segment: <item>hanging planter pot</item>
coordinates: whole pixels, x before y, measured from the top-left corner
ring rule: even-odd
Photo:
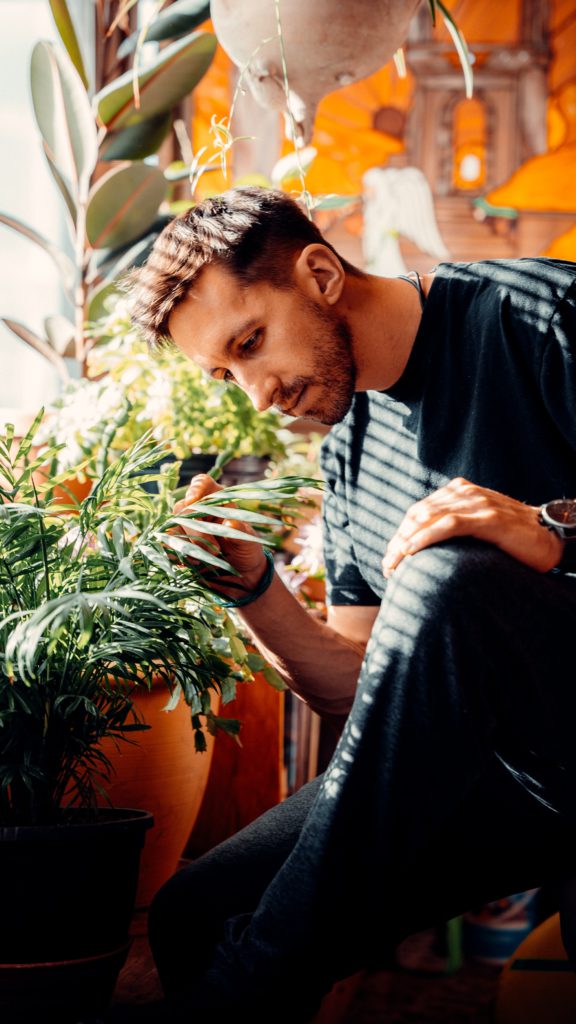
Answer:
[[[211,17],[218,41],[232,60],[242,71],[242,81],[247,84],[258,103],[267,108],[289,111],[297,132],[306,143],[311,137],[317,104],[324,95],[366,77],[381,68],[405,42],[410,22],[421,0],[357,0],[352,4],[334,0],[294,0],[277,6],[273,0],[211,0]],[[281,24],[282,47],[280,43],[277,13]],[[287,83],[282,71],[285,58]]]
[[[33,1020],[61,1024],[74,1024],[84,1016],[105,1011],[129,949],[129,930],[134,908],[140,857],[146,833],[154,821],[151,814],[142,810],[95,810],[87,821],[86,811],[67,811],[65,822],[47,826],[0,827],[0,898],[6,927],[0,931],[0,1018],[12,1024],[28,1024]]]

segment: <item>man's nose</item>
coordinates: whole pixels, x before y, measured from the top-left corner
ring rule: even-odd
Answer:
[[[275,383],[268,378],[262,378],[243,383],[244,389],[248,395],[257,412],[263,412],[270,408],[273,403],[273,398],[275,391]]]

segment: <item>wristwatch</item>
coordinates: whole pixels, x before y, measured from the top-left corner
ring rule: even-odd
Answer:
[[[541,506],[539,512],[539,520],[541,524],[558,535],[565,543],[564,552],[558,567],[562,571],[576,572],[576,531],[576,500],[564,498],[550,501]]]

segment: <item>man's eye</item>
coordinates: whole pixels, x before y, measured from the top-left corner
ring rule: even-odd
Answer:
[[[224,383],[234,385],[237,383],[233,375],[230,370],[225,370],[222,377],[220,378]]]
[[[258,342],[261,331],[257,330],[244,341],[240,347],[240,350],[242,354],[248,353],[255,348]]]

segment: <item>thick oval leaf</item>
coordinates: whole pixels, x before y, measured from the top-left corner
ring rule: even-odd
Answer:
[[[30,72],[33,104],[37,122],[51,159],[59,171],[66,179],[74,184],[81,198],[87,193],[89,179],[97,160],[97,134],[89,99],[77,71],[66,54],[57,51],[53,44],[41,40],[33,49]]]
[[[92,323],[104,316],[111,313],[107,306],[107,299],[112,296],[120,293],[118,285],[114,282],[102,284],[91,292],[87,309],[87,320]]]
[[[55,23],[63,43],[78,73],[85,88],[88,89],[88,81],[85,70],[82,56],[78,41],[72,20],[67,5],[66,0],[49,0],[50,6]]]
[[[100,122],[111,130],[117,130],[172,109],[184,96],[188,95],[205,74],[214,56],[217,41],[213,33],[197,32],[166,47],[155,62],[148,66],[137,78],[140,92],[140,104],[137,109],[134,99],[133,76],[131,70],[125,73],[101,90],[94,98],[94,105]]]
[[[31,330],[24,325],[16,321],[6,318],[0,320],[19,338],[45,358],[49,362],[54,366],[61,379],[67,383],[70,377],[66,364],[63,358],[52,348],[48,342],[42,339]]]
[[[108,134],[100,151],[100,158],[105,161],[124,160],[141,160],[148,156],[155,154],[170,131],[172,120],[170,111],[130,126],[118,132]]]
[[[124,246],[108,249],[95,250],[91,255],[89,281],[91,282],[104,279],[111,280],[120,272],[132,266],[140,266],[139,259],[143,262],[147,255],[148,249],[161,231],[173,218],[170,214],[160,214],[140,237]]]
[[[149,256],[159,233],[157,230],[152,230],[149,234],[145,235],[134,244],[127,247],[121,247],[111,252],[118,254],[117,258],[111,258],[107,263],[107,270],[105,274],[100,274],[95,282],[95,288],[114,283],[117,288],[122,278],[133,268],[142,266]]]
[[[76,229],[78,211],[76,204],[67,183],[54,163],[48,150],[46,144],[43,139],[42,144],[50,171],[58,187],[67,207],[73,229]],[[71,233],[75,234],[75,230]]]
[[[51,346],[60,356],[73,358],[75,355],[75,325],[66,317],[61,314],[55,314],[45,318],[44,323],[47,338]]]
[[[176,0],[169,8],[163,11],[151,21],[146,31],[145,42],[158,42],[170,39],[177,39],[191,32],[210,17],[210,0]],[[121,60],[135,49],[141,32],[135,32],[124,40],[118,49],[118,56]]]
[[[59,270],[64,288],[69,298],[73,301],[72,294],[76,279],[76,271],[74,265],[67,255],[29,226],[15,218],[0,213],[0,222],[37,244],[49,254]]]
[[[91,191],[86,212],[86,231],[89,242],[95,248],[114,248],[136,239],[154,222],[160,205],[166,195],[167,185],[162,171],[141,162],[134,162],[115,167],[100,178]]]

